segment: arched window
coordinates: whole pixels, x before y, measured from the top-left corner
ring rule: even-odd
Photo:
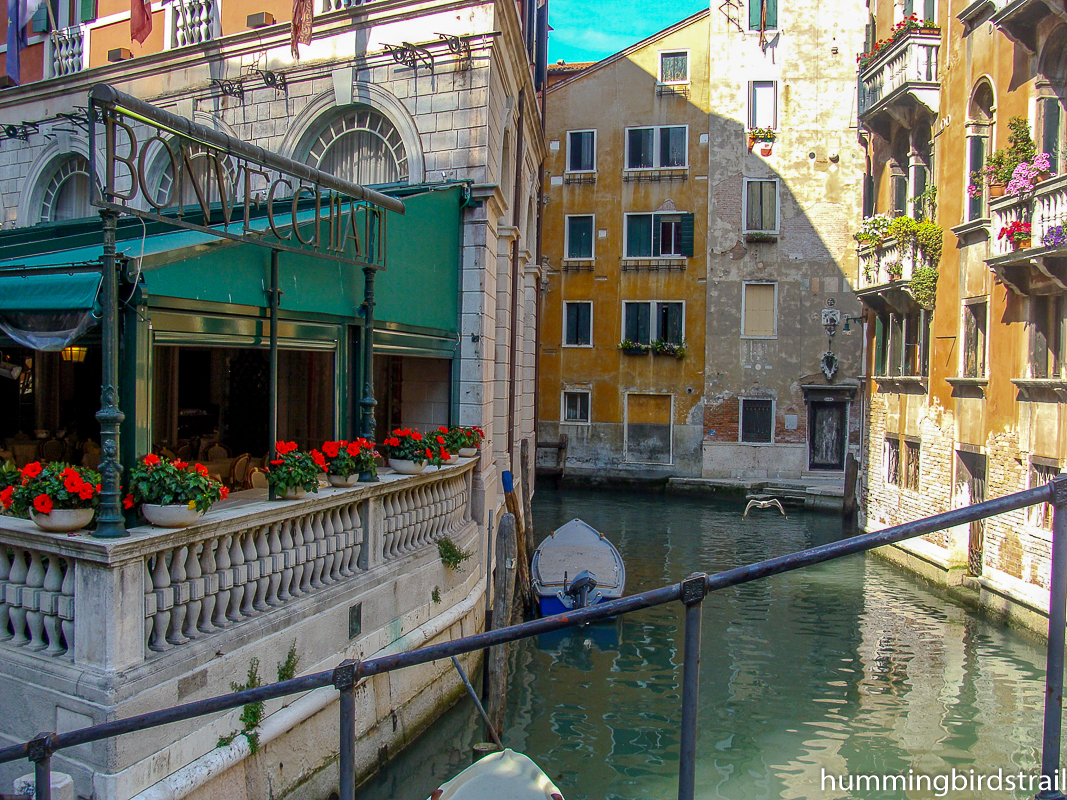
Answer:
[[[1051,170],[1054,174],[1060,171],[1060,161],[1064,154],[1065,132],[1065,100],[1067,96],[1067,25],[1061,25],[1047,38],[1039,58],[1039,78],[1037,83],[1038,99],[1038,128],[1039,134],[1038,151],[1049,153]]]
[[[61,163],[51,177],[42,197],[40,217],[40,222],[53,222],[91,217],[93,210],[90,204],[90,189],[89,162],[82,156],[76,155]]]
[[[220,184],[213,158],[201,148],[195,147],[190,151],[189,160],[192,166],[193,178],[200,187],[206,201],[211,205],[221,202]],[[156,202],[171,208],[179,204],[178,198],[172,197],[175,179],[174,163],[163,149],[160,156],[164,165],[157,185]],[[222,160],[223,170],[222,187],[229,201],[233,203],[237,189],[235,185],[236,172],[231,159],[228,157]],[[200,205],[193,181],[187,178],[182,182],[180,204],[184,207]],[[178,150],[178,145],[175,141],[172,146],[181,169],[185,168]]]
[[[376,110],[365,107],[349,107],[330,121],[312,141],[305,160],[309,165],[348,181],[363,185],[374,185],[400,182],[408,180],[408,159],[400,134],[390,120]]]
[[[987,80],[983,80],[974,88],[968,108],[967,133],[968,145],[968,174],[983,169],[991,144],[990,140],[994,119],[994,97],[992,87]],[[979,182],[969,198],[967,219],[972,220],[979,219],[985,214],[987,198],[984,182]]]

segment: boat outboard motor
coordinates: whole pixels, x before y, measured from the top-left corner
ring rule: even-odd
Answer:
[[[572,598],[572,610],[584,608],[588,603],[589,594],[596,588],[597,584],[596,576],[588,570],[583,570],[576,577],[565,589],[565,593]]]

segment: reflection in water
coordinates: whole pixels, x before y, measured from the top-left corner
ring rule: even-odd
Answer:
[[[924,797],[930,793],[824,791],[823,775],[941,774],[956,771],[1036,773],[1039,759],[1044,652],[1039,644],[947,601],[883,562],[861,555],[709,595],[704,605],[697,780],[699,798]],[[514,654],[506,744],[533,757],[569,798],[668,798],[676,795],[682,634],[680,605],[634,613],[616,621],[617,645],[583,631],[556,642],[524,641]],[[616,543],[628,567],[628,594],[654,588],[697,571],[712,572],[832,541],[844,535],[837,518],[793,513],[788,519],[766,513],[740,520],[741,508],[658,495],[539,491],[534,515],[540,537],[571,518],[582,517]],[[421,769],[438,773],[396,798],[424,797],[441,782],[440,773],[464,760],[478,731],[465,701],[389,769],[413,785]],[[360,794],[367,799],[397,785],[394,780]]]

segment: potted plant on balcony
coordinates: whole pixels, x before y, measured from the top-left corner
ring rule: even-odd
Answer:
[[[436,442],[430,443],[417,431],[407,428],[399,428],[392,431],[391,435],[383,441],[381,448],[388,461],[389,466],[398,473],[411,475],[421,473],[428,464],[439,466],[447,460],[449,454],[442,444]]]
[[[484,431],[476,426],[465,427],[459,426],[453,426],[448,429],[447,444],[446,449],[450,452],[456,452],[459,457],[467,458],[475,456],[484,437]]]
[[[1042,237],[1042,245],[1047,248],[1062,248],[1067,246],[1067,234],[1064,230],[1064,224],[1053,226],[1048,228]]]
[[[319,473],[327,468],[325,457],[317,451],[309,452],[299,451],[295,442],[280,442],[276,443],[277,458],[271,460],[268,475],[268,481],[277,499],[288,500],[299,499],[308,491],[317,492],[319,483]]]
[[[893,218],[889,215],[884,213],[865,217],[861,222],[860,229],[853,235],[855,240],[861,245],[880,246],[884,238],[888,237]]]
[[[902,262],[898,261],[892,261],[886,263],[884,266],[890,281],[898,280],[901,278],[903,270]]]
[[[777,133],[770,127],[755,127],[748,130],[748,148],[750,152],[758,141],[761,145],[761,154],[767,156],[771,154],[773,142],[777,139]]]
[[[643,355],[649,353],[651,349],[650,345],[641,343],[628,339],[624,339],[616,346],[626,354],[631,355]]]
[[[990,154],[982,170],[977,172],[989,187],[990,198],[1002,197],[1017,167],[1024,163],[1031,164],[1037,155],[1036,147],[1030,133],[1029,123],[1021,115],[1009,119],[1008,124],[1009,130],[1008,145]],[[980,194],[980,183],[975,180],[976,173],[972,173],[972,185],[978,183]],[[976,196],[969,187],[970,196]]]
[[[1051,159],[1049,153],[1040,153],[1035,156],[1031,162],[1023,161],[1016,166],[1009,181],[1006,186],[1005,193],[1009,195],[1018,196],[1034,190],[1037,184],[1051,176]]]
[[[88,469],[59,462],[45,465],[34,460],[21,469],[18,482],[0,490],[0,503],[5,511],[13,511],[19,515],[28,514],[30,519],[41,529],[48,532],[70,532],[84,528],[91,523],[99,502],[100,474]]]
[[[124,501],[124,507],[130,508],[139,503],[144,516],[149,523],[162,527],[184,527],[192,524],[218,501],[228,496],[228,489],[217,480],[209,476],[207,468],[201,464],[191,464],[178,460],[170,461],[149,453],[131,469],[129,492]]]
[[[998,235],[998,239],[1002,239],[1006,238],[1010,240],[1013,250],[1029,248],[1031,244],[1031,224],[1017,220],[1013,220],[1009,225],[1002,227]]]
[[[374,480],[377,474],[375,459],[377,455],[374,444],[363,437],[352,441],[328,441],[323,443],[322,450],[326,464],[327,479],[332,486],[339,488],[353,487],[360,481],[368,482]]]
[[[659,355],[669,355],[679,359],[683,358],[686,354],[687,348],[685,344],[681,342],[672,342],[656,339],[651,344],[652,353]]]

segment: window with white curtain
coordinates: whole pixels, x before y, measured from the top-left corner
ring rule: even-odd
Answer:
[[[83,156],[75,155],[62,163],[52,175],[42,197],[40,222],[51,222],[86,218],[92,216],[93,210],[90,204],[89,162]]]
[[[408,180],[408,161],[400,133],[386,117],[373,109],[362,107],[351,107],[328,123],[312,142],[306,160],[308,164],[342,179],[362,185],[388,184]]]

